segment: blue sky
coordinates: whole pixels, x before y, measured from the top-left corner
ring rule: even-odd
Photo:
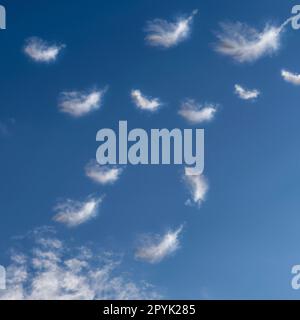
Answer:
[[[7,129],[0,136],[1,155],[0,160],[1,192],[0,264],[9,266],[10,249],[17,245],[14,237],[46,225],[55,228],[58,238],[77,246],[89,244],[95,248],[123,255],[119,272],[128,274],[133,281],[150,283],[163,297],[174,299],[253,299],[300,298],[300,293],[291,288],[291,267],[300,262],[299,211],[300,152],[298,147],[300,109],[298,103],[300,96],[300,88],[286,81],[281,76],[282,68],[300,74],[299,55],[299,31],[293,30],[289,24],[281,36],[279,49],[254,61],[241,63],[213,49],[220,22],[243,22],[261,31],[267,23],[279,26],[288,18],[295,1],[245,1],[231,0],[221,1],[129,1],[76,1],[71,5],[66,1],[43,2],[33,0],[25,2],[13,1],[1,1],[7,10],[7,30],[0,32],[1,49],[0,70],[0,123]],[[98,144],[94,138],[100,128],[117,128],[118,120],[127,120],[130,128],[205,128],[205,176],[210,184],[207,197],[200,207],[185,205],[190,193],[182,178],[183,166],[127,166],[115,185],[98,185],[85,176],[84,167],[95,155]],[[180,15],[189,15],[195,9],[200,10],[193,20],[190,36],[176,46],[166,49],[157,48],[145,43],[145,22],[158,18],[170,21]],[[143,234],[163,234],[169,229],[174,230],[182,225],[180,248],[161,262],[153,264],[135,259],[134,254],[139,237]],[[69,228],[53,221],[54,208],[61,199],[83,200],[89,195],[101,196],[106,195],[96,218],[76,228]],[[101,88],[108,86],[100,109],[83,117],[75,118],[58,110],[60,92]],[[220,105],[212,122],[190,126],[178,113],[181,103],[188,98],[201,102],[211,101]],[[32,36],[65,45],[54,63],[38,63],[23,53],[24,42]],[[130,96],[131,90],[137,88],[151,97],[158,97],[164,104],[156,113],[144,112],[135,107]],[[255,101],[239,99],[233,88],[238,83],[249,89],[256,88],[261,93]],[[22,250],[31,251],[31,245],[24,241]]]

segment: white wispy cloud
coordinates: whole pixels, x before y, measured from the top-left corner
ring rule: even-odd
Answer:
[[[141,240],[141,244],[137,250],[135,254],[136,259],[143,260],[150,263],[157,263],[161,261],[165,258],[169,256],[179,249],[179,237],[183,229],[183,226],[180,226],[179,228],[173,231],[171,230],[165,234],[161,236],[162,235],[144,235]]]
[[[119,178],[123,170],[124,169],[114,166],[115,167],[107,166],[101,166],[94,161],[90,161],[85,168],[85,172],[87,177],[98,183],[103,185],[115,183]]]
[[[217,34],[218,42],[215,47],[216,51],[220,53],[231,57],[235,60],[241,63],[244,62],[252,62],[266,55],[270,55],[276,52],[280,47],[281,35],[285,26],[289,20],[288,19],[285,23],[278,27],[279,26],[266,25],[262,31],[259,31],[244,24],[239,22],[237,23],[222,23],[221,26],[222,30]]]
[[[131,96],[133,101],[138,108],[143,110],[152,111],[156,111],[162,104],[158,98],[153,98],[145,96],[140,90],[132,90],[131,92]]]
[[[284,80],[295,85],[300,85],[300,74],[293,73],[289,71],[285,70],[283,70],[282,69],[281,74]]]
[[[251,100],[255,99],[260,95],[260,91],[256,90],[257,89],[250,90],[243,88],[241,85],[237,84],[236,84],[234,88],[235,88],[235,94],[239,96],[238,97],[244,100]]]
[[[17,121],[13,118],[8,119],[0,120],[0,136],[6,137],[10,135],[14,126],[16,122]]]
[[[69,199],[65,201],[60,203],[54,208],[57,213],[53,218],[56,222],[64,224],[69,227],[76,227],[96,217],[99,211],[99,207],[103,201],[103,197],[97,198],[89,197],[87,200],[82,202]]]
[[[62,92],[59,101],[59,108],[61,112],[67,113],[74,117],[80,117],[85,115],[100,108],[104,95],[108,88],[105,88],[101,90],[84,91],[78,92],[80,91]]]
[[[66,46],[62,44],[52,44],[46,41],[36,37],[32,37],[32,38],[27,39],[24,48],[24,52],[31,58],[35,61],[38,62],[52,62],[56,60],[61,50]]]
[[[206,199],[206,197],[209,187],[207,180],[204,175],[190,175],[188,171],[191,169],[189,168],[185,168],[185,172],[184,179],[187,185],[191,195],[191,198],[187,200],[187,205],[197,205],[199,208]]]
[[[94,252],[90,247],[82,246],[78,248],[70,247],[66,243],[59,240],[52,235],[42,235],[34,241],[31,245],[30,249],[22,252],[14,250],[11,256],[11,263],[6,269],[7,281],[6,286],[7,290],[0,290],[0,300],[105,300],[110,299],[115,300],[142,299],[157,299],[161,296],[156,293],[153,287],[148,284],[143,282],[137,283],[132,281],[126,273],[121,272],[121,260],[113,254],[108,252]]]
[[[182,103],[181,108],[178,113],[189,122],[194,124],[199,123],[208,122],[214,119],[218,106],[217,104],[210,103],[206,103],[202,105],[194,101],[194,100],[189,99],[187,100],[186,100]]]
[[[156,19],[148,22],[145,31],[148,33],[145,39],[148,44],[152,46],[167,48],[173,47],[188,38],[191,30],[191,26],[193,19],[193,17],[197,14],[198,10],[194,10],[190,16],[186,17],[181,17],[177,19],[177,20],[173,22],[169,22],[165,20],[161,19]]]

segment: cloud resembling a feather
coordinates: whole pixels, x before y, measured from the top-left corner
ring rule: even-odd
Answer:
[[[190,175],[188,171],[190,170],[190,168],[186,168],[185,170],[184,179],[188,187],[191,197],[187,200],[186,204],[189,205],[197,205],[199,208],[206,199],[206,196],[209,189],[209,186],[207,180],[204,175]]]
[[[24,53],[36,62],[45,63],[54,62],[57,58],[62,49],[66,46],[62,44],[52,44],[48,42],[37,37],[34,37],[27,39],[24,48]]]
[[[289,71],[283,69],[281,72],[282,77],[285,81],[295,85],[300,85],[300,74],[293,73]]]
[[[216,104],[210,103],[206,103],[202,105],[191,99],[186,99],[182,104],[180,109],[178,113],[190,123],[193,124],[197,124],[205,122],[208,122],[213,120],[217,111],[218,105]]]
[[[90,197],[87,200],[82,202],[69,199],[58,204],[54,209],[56,211],[56,215],[52,219],[57,222],[65,225],[69,227],[76,227],[94,218],[98,215],[99,208],[103,200],[103,197],[98,198]]]
[[[290,20],[290,19],[280,26],[266,25],[262,32],[250,27],[246,24],[240,23],[221,23],[221,31],[217,33],[218,41],[215,46],[215,50],[220,53],[228,56],[241,63],[255,61],[264,56],[273,54],[280,49],[281,36],[285,26]]]
[[[153,264],[158,263],[178,250],[180,246],[179,237],[183,229],[183,226],[180,226],[178,229],[169,231],[163,235],[144,235],[141,240],[141,244],[136,251],[135,256],[136,259],[145,261]]]
[[[131,91],[131,95],[132,99],[138,109],[150,111],[152,112],[157,110],[162,104],[158,98],[153,98],[145,96],[140,90],[136,90],[136,89]]]
[[[109,166],[101,166],[94,161],[89,162],[85,168],[85,170],[86,176],[93,180],[93,181],[102,185],[113,184],[118,180],[123,170],[122,168],[114,166],[113,167]]]
[[[198,10],[194,10],[190,16],[186,17],[180,17],[175,21],[171,22],[161,19],[155,19],[147,23],[145,30],[147,34],[145,38],[146,41],[149,45],[159,47],[165,48],[170,48],[175,46],[187,39],[190,34],[191,30],[191,26],[194,16],[197,14]]]
[[[247,100],[253,100],[257,98],[260,94],[260,93],[261,92],[256,89],[254,89],[250,90],[245,88],[238,84],[236,84],[235,87],[235,93],[240,99]]]
[[[100,90],[82,91],[78,91],[62,92],[59,99],[59,110],[64,113],[66,113],[74,117],[81,117],[93,111],[98,110],[101,106],[103,98],[107,88]]]

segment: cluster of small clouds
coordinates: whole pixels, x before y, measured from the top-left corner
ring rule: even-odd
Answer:
[[[220,31],[216,32],[216,36],[218,40],[215,44],[215,50],[219,53],[226,55],[241,63],[246,62],[253,62],[264,56],[274,54],[279,50],[281,42],[281,38],[286,26],[292,19],[287,19],[284,23],[279,26],[268,24],[260,31],[245,24],[240,22],[232,23],[220,23]],[[194,10],[188,17],[180,17],[174,21],[169,21],[162,19],[156,19],[147,22],[145,30],[146,34],[145,41],[151,46],[166,48],[172,48],[187,39],[191,32],[192,21],[199,10]],[[44,40],[37,37],[33,37],[26,40],[24,51],[30,58],[37,62],[51,62],[56,60],[62,49],[66,47],[64,44],[52,44]],[[138,90],[134,90],[132,94],[137,103],[143,108],[143,96]],[[154,100],[154,106],[158,103]]]
[[[157,294],[149,291],[149,287],[140,286],[128,280],[123,275],[115,276],[114,271],[119,263],[105,255],[99,257],[92,254],[88,248],[82,247],[72,257],[68,257],[69,249],[59,240],[55,238],[38,237],[31,254],[16,253],[12,254],[12,264],[7,268],[8,284],[8,290],[0,293],[0,299],[135,299],[156,298]],[[267,55],[275,54],[280,48],[282,33],[289,20],[279,26],[267,25],[260,31],[242,23],[221,23],[221,30],[216,35],[218,40],[214,47],[217,52],[230,57],[238,63],[253,62]],[[148,22],[145,29],[146,34],[145,41],[150,46],[168,49],[176,46],[188,38],[191,33],[192,23],[198,11],[194,10],[189,16],[181,17],[173,21],[157,19]],[[183,229],[183,225],[160,235],[143,235],[140,239],[140,243],[135,252],[135,258],[152,264],[158,263],[175,253],[180,247],[180,239]],[[53,220],[72,228],[77,227],[97,217],[104,197],[89,196],[85,201],[72,200],[68,199],[57,204],[54,209],[55,213]],[[58,105],[60,111],[76,118],[84,116],[101,108],[107,88],[99,89],[76,91],[65,91],[60,94]],[[188,99],[182,102],[178,114],[191,124],[198,124],[213,121],[218,111],[218,103],[199,103],[192,99]],[[62,44],[51,43],[36,37],[27,39],[24,48],[24,53],[35,62],[44,63],[54,62],[66,46]],[[186,204],[200,207],[206,199],[209,188],[208,181],[204,175],[189,175],[189,168],[185,168],[184,179],[190,194]],[[124,170],[119,167],[100,166],[94,161],[90,161],[85,168],[85,175],[96,183],[103,186],[115,184]],[[133,89],[130,94],[133,102],[138,109],[153,112],[159,109],[163,104],[159,98],[149,97],[137,89]],[[234,87],[236,96],[244,100],[256,100],[261,93],[256,89],[247,89],[237,83]],[[296,85],[300,85],[300,75],[282,69],[281,74],[284,80]],[[0,132],[3,128],[0,122]],[[100,259],[95,263],[95,258]]]
[[[58,239],[53,234],[49,235],[42,234],[35,239],[30,252],[12,251],[10,264],[6,270],[6,290],[0,290],[0,300],[106,300],[157,299],[161,296],[156,292],[152,286],[144,282],[135,282],[129,278],[129,276],[119,270],[122,261],[109,252],[95,252],[89,247],[84,246],[76,247],[71,247]]]

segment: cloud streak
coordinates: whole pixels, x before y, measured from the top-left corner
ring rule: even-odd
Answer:
[[[203,105],[199,104],[193,100],[189,99],[182,103],[181,108],[178,113],[185,119],[189,122],[193,124],[197,124],[205,122],[208,122],[213,120],[217,111],[218,106],[215,104],[210,103],[206,103]]]
[[[62,49],[66,46],[65,45],[51,44],[41,39],[36,37],[33,37],[26,40],[26,45],[25,43],[24,50],[25,54],[35,61],[36,62],[45,63],[54,62],[57,58]]]
[[[198,10],[194,10],[191,15],[185,18],[181,17],[174,22],[169,22],[165,20],[161,19],[154,19],[153,21],[149,21],[146,26],[145,31],[147,32],[147,36],[145,38],[146,42],[151,46],[166,48],[170,48],[175,46],[187,39],[190,34],[191,29],[191,25],[194,17],[197,14]]]
[[[235,93],[240,99],[247,100],[253,100],[257,98],[260,94],[261,93],[257,90],[256,89],[250,90],[244,88],[240,85],[236,84],[234,88],[235,88]]]
[[[102,100],[105,93],[107,89],[105,88],[101,90],[84,91],[80,91],[62,92],[59,99],[59,108],[61,112],[66,113],[74,117],[80,117],[86,115],[91,112],[97,110],[101,107]]]
[[[54,208],[57,213],[53,218],[54,221],[64,224],[69,227],[76,227],[96,217],[99,211],[99,207],[103,201],[103,197],[99,198],[95,198],[89,197],[86,201],[82,202],[71,200],[69,199],[59,204]]]
[[[300,85],[300,74],[293,73],[289,71],[285,70],[282,70],[281,73],[282,77],[285,81],[295,85]]]
[[[148,235],[143,236],[140,247],[137,250],[135,256],[136,259],[145,261],[153,264],[161,262],[164,259],[174,253],[179,249],[179,237],[183,229],[183,226],[180,226],[179,228],[173,231],[171,230],[165,234],[161,236],[157,235],[152,236]]]
[[[16,122],[17,121],[13,118],[9,118],[11,119],[0,120],[0,137],[9,137],[12,132],[12,130]]]

